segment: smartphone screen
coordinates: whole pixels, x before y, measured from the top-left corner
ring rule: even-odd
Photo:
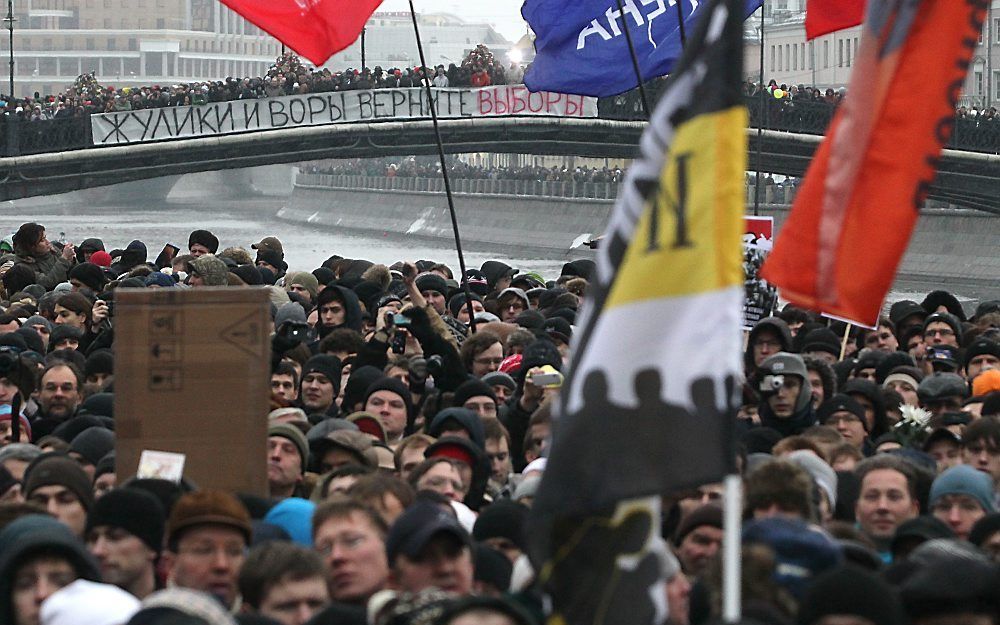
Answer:
[[[162,269],[170,265],[172,261],[180,250],[180,248],[174,245],[167,243],[163,248],[155,260],[155,264],[158,269]]]

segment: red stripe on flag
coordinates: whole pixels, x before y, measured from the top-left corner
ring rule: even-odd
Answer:
[[[865,0],[808,0],[805,24],[807,40],[832,32],[860,24],[863,20],[865,7]]]
[[[985,16],[986,0],[923,1],[914,10],[908,35],[889,37],[892,27],[906,8],[890,13],[879,33],[867,23],[847,96],[811,164],[791,212],[761,272],[791,303],[873,326],[907,246],[928,187],[934,179],[939,155],[953,128],[955,108]]]
[[[286,45],[300,55],[305,57],[318,67],[335,54],[356,41],[370,16],[382,4],[381,0],[220,0],[227,6]]]

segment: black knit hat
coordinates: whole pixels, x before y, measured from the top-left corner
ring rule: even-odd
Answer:
[[[344,397],[342,401],[342,408],[346,411],[352,411],[355,405],[359,403],[363,405],[367,397],[367,390],[370,385],[383,376],[382,371],[375,367],[370,365],[366,365],[353,370],[347,381],[344,391]]]
[[[450,298],[447,305],[449,310],[453,317],[457,317],[462,309],[466,306],[467,299],[464,292],[458,292]],[[470,299],[482,303],[482,298],[474,292],[470,292]]]
[[[901,602],[896,591],[877,574],[856,566],[845,565],[820,574],[811,582],[801,604],[798,619],[799,625],[814,625],[826,616],[847,615],[857,616],[880,625],[901,625],[906,622]]]
[[[202,245],[208,249],[210,253],[215,254],[219,247],[219,241],[217,237],[208,230],[193,230],[189,236],[188,247],[189,251],[193,245],[198,244]]]
[[[484,541],[490,538],[506,538],[522,549],[526,550],[525,528],[529,511],[525,506],[510,500],[500,500],[485,508],[476,520],[473,529],[473,538],[478,541]]]
[[[845,411],[851,413],[859,419],[867,432],[868,426],[864,407],[856,400],[850,396],[838,393],[823,402],[819,407],[817,411],[817,418],[820,424],[825,424],[828,419],[835,413]]]
[[[145,545],[158,554],[162,548],[166,514],[162,505],[158,499],[144,490],[126,487],[111,490],[95,502],[87,518],[85,534],[100,526],[109,526],[121,528],[140,539]]]
[[[77,280],[85,286],[95,292],[102,291],[107,280],[102,268],[92,263],[86,262],[75,265],[69,272],[69,278]]]
[[[114,360],[113,353],[108,349],[97,349],[87,356],[84,374],[88,377],[92,375],[101,374],[109,375],[113,374]]]
[[[401,381],[395,378],[383,376],[369,385],[365,392],[364,400],[366,404],[369,397],[376,392],[380,390],[388,390],[400,396],[403,400],[406,406],[409,420],[412,420],[414,411],[412,396],[408,387]]]
[[[439,293],[443,296],[447,296],[449,291],[447,284],[444,278],[437,274],[433,273],[428,273],[418,277],[415,282],[417,289],[422,292],[429,290],[435,291]]]
[[[334,390],[334,396],[339,395],[341,383],[342,365],[340,359],[332,355],[318,354],[308,359],[303,367],[300,379],[304,379],[309,373],[319,373],[323,375],[333,384]]]
[[[61,341],[72,338],[79,340],[83,338],[83,332],[81,329],[64,324],[59,324],[54,327],[50,333],[48,351],[54,350]]]
[[[54,485],[63,486],[75,494],[83,507],[88,510],[93,506],[93,492],[90,479],[77,462],[64,454],[54,452],[38,456],[25,470],[23,491],[27,499],[37,488]]]
[[[478,396],[489,396],[495,403],[497,400],[495,394],[490,386],[478,378],[472,378],[462,383],[455,389],[453,399],[453,405],[457,407],[462,407],[470,398]]]
[[[91,465],[95,465],[106,455],[115,449],[115,436],[113,432],[103,427],[90,427],[74,437],[71,443],[69,451],[79,454],[83,460]]]
[[[979,338],[966,348],[963,359],[963,367],[967,368],[971,360],[976,357],[982,355],[992,355],[1000,359],[1000,343],[987,339]]]

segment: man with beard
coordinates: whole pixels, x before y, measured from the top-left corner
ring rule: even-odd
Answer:
[[[79,405],[82,400],[81,391],[84,381],[83,375],[77,367],[71,363],[57,361],[47,366],[41,377],[38,399],[40,409],[32,425],[32,432],[36,439],[49,434],[60,424],[75,416]]]
[[[144,491],[132,488],[114,489],[99,499],[88,515],[85,535],[87,548],[99,563],[103,581],[117,586],[141,599],[156,591],[155,563],[161,551],[165,519],[165,513],[159,500]]]

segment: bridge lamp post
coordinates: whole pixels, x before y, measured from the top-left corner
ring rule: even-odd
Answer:
[[[14,25],[15,19],[13,13],[13,0],[8,0],[8,14],[4,20],[7,24],[9,33],[9,87],[11,100],[15,100],[14,87],[14,68],[15,64],[14,57]]]

